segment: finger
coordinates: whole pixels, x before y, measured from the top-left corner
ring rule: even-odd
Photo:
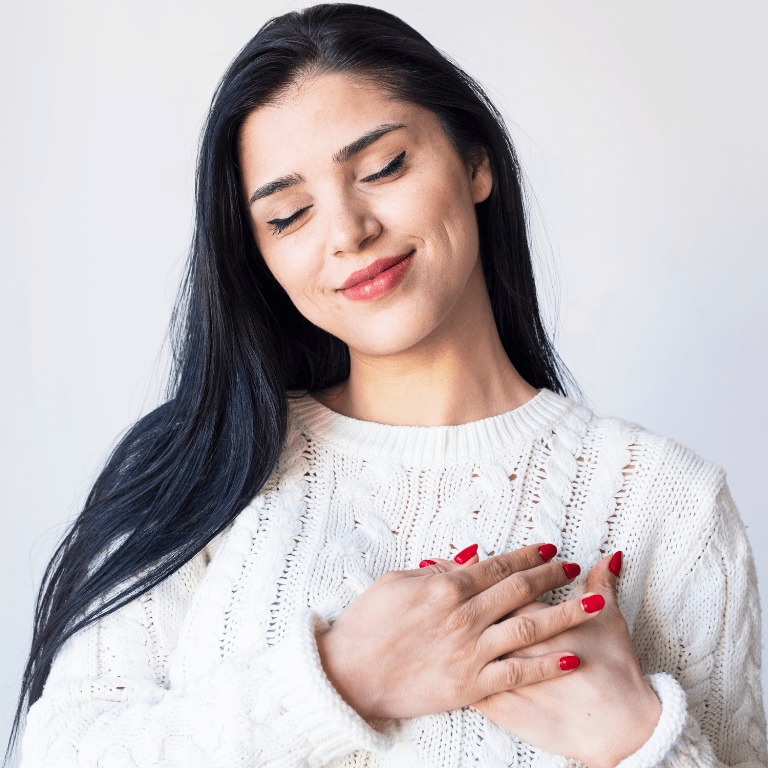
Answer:
[[[467,566],[476,564],[479,560],[479,555],[475,554],[471,558],[461,565],[452,560],[447,560],[436,557],[431,557],[420,562],[418,567],[423,568],[439,564],[446,570],[440,572],[449,572],[455,569],[462,568]]]
[[[448,560],[437,557],[430,557],[420,561],[418,570],[412,570],[397,572],[402,575],[409,576],[416,576],[444,574],[464,568],[467,566],[475,564],[479,561],[479,556],[475,553],[471,558],[461,565],[452,560]]]
[[[486,559],[466,571],[466,578],[462,577],[466,587],[468,597],[480,594],[512,575],[524,571],[536,568],[552,559],[557,551],[553,545],[533,544],[516,550],[512,552],[494,556]]]
[[[464,548],[455,555],[453,559],[453,562],[461,566],[473,564],[479,561],[478,549],[480,545],[476,544],[472,544]],[[421,561],[427,565],[434,564],[435,560]]]
[[[478,685],[482,692],[482,698],[504,691],[511,690],[535,683],[565,675],[578,668],[580,660],[577,655],[567,651],[560,651],[527,658],[519,657],[492,661],[484,667],[478,678]]]
[[[472,597],[471,601],[477,613],[490,625],[500,618],[533,601],[546,592],[568,584],[580,574],[580,567],[574,563],[552,562],[512,574],[484,591]],[[484,561],[472,570],[476,571],[482,567],[489,561]]]
[[[421,560],[417,569],[396,572],[399,577],[409,577],[445,574],[464,569],[479,562],[479,556],[475,553],[472,557],[463,564],[459,564],[452,560],[448,560],[437,557],[431,557]]]
[[[591,591],[601,593],[608,601],[616,602],[616,591],[617,579],[621,571],[623,555],[621,551],[618,551],[601,559],[593,568],[588,575],[586,583],[586,588]]]
[[[462,566],[474,565],[479,562],[479,556],[477,553],[478,545],[475,544],[468,547],[457,554],[452,561],[436,557],[431,557],[420,562],[418,567],[423,568],[439,563],[450,566],[454,564]],[[538,545],[538,551],[541,558],[542,562],[549,562],[557,553],[557,548],[551,544]],[[466,559],[468,555],[470,559]],[[451,568],[446,570],[453,570]]]
[[[490,625],[480,637],[479,647],[485,658],[498,658],[507,653],[521,650],[548,639],[566,630],[583,623],[598,615],[605,605],[605,599],[599,594],[591,593],[542,610],[520,613],[499,623]]]
[[[540,600],[535,600],[510,613],[509,616],[515,616],[527,613],[532,613],[549,608],[550,605]]]
[[[535,600],[505,615],[495,622],[498,624],[511,617],[530,613],[534,613],[551,607],[546,603],[539,600]]]

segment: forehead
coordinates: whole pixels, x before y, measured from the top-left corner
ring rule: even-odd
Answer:
[[[293,171],[285,165],[324,158],[328,163],[338,150],[372,129],[384,124],[406,124],[411,133],[422,133],[440,125],[436,117],[425,108],[393,98],[391,94],[376,84],[336,73],[323,73],[296,83],[275,103],[254,110],[244,122],[240,138],[241,158],[246,171],[267,174],[274,170]]]

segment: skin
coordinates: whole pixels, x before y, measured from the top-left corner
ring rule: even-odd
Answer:
[[[326,405],[348,416],[380,423],[422,425],[461,424],[513,410],[537,394],[510,364],[498,337],[480,265],[475,205],[491,194],[492,176],[486,158],[474,166],[460,157],[432,112],[392,99],[375,87],[338,75],[323,75],[296,85],[276,105],[256,110],[244,123],[241,144],[243,182],[248,194],[271,181],[296,172],[307,181],[256,201],[250,207],[254,236],[265,261],[301,313],[317,325],[349,343],[352,373],[345,384],[321,397]],[[370,302],[352,302],[337,291],[351,274],[379,258],[403,255],[415,249],[413,260],[401,284],[389,295]],[[370,130],[384,124],[408,126],[389,132],[344,164],[334,163],[333,154]],[[363,182],[404,151],[407,155],[404,170],[379,181]],[[277,236],[267,222],[307,207],[312,206],[294,225]]]
[[[398,425],[462,424],[508,412],[537,394],[514,370],[499,341],[481,268],[475,205],[489,196],[494,179],[485,153],[463,158],[445,134],[436,116],[422,107],[396,100],[374,84],[327,72],[297,82],[273,104],[254,110],[244,122],[240,138],[240,173],[254,237],[267,265],[304,317],[349,344],[351,377],[339,387],[315,396],[329,408],[361,420]],[[534,601],[542,594],[569,581],[559,562],[543,563],[534,546],[460,566],[447,562],[419,570],[385,574],[347,607],[330,630],[318,635],[318,649],[325,672],[345,700],[370,722],[435,713],[472,703],[496,723],[545,750],[581,759],[593,768],[611,768],[646,742],[658,720],[661,706],[642,676],[614,592],[614,579],[603,560],[590,575],[590,589],[606,597],[604,611],[587,615],[577,599],[550,608]],[[350,275],[378,259],[413,253],[404,278],[394,290],[372,301],[353,302],[340,290]],[[586,662],[576,671],[562,672],[558,660],[575,652]],[[405,152],[402,167],[392,163]]]
[[[611,768],[643,746],[652,733],[661,713],[660,702],[645,681],[632,645],[628,628],[620,611],[616,594],[617,577],[608,569],[610,555],[600,561],[589,574],[586,594],[599,593],[605,598],[605,607],[588,624],[578,625],[544,641],[533,643],[524,650],[512,652],[510,656],[535,657],[566,645],[582,661],[577,671],[543,683],[501,692],[484,698],[473,705],[493,721],[525,741],[551,753],[575,757],[592,768]],[[514,612],[515,616],[527,615],[532,617],[547,610],[541,602],[533,602]],[[468,568],[478,561],[476,557],[462,566],[434,558],[441,565],[449,569]]]

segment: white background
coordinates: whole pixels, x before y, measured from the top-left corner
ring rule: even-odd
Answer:
[[[509,119],[543,217],[538,226],[540,251],[560,283],[560,349],[596,410],[632,420],[677,439],[725,467],[752,540],[765,604],[768,593],[768,527],[765,522],[766,346],[766,206],[768,202],[766,85],[768,4],[762,0],[670,0],[660,3],[577,0],[380,1],[375,4],[402,16],[482,82]],[[1,0],[0,19],[1,89],[0,156],[0,335],[2,372],[0,480],[3,552],[0,580],[0,737],[5,738],[29,637],[34,587],[65,521],[76,512],[115,436],[157,401],[163,375],[159,354],[191,228],[195,146],[207,105],[225,66],[267,18],[299,6],[274,0],[67,0]]]

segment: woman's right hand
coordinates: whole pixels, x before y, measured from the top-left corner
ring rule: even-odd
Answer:
[[[548,591],[563,586],[578,575],[578,568],[570,564],[570,578],[562,562],[546,562],[539,550],[551,559],[555,549],[533,545],[457,569],[440,563],[418,570],[386,573],[343,610],[331,629],[317,636],[319,655],[326,674],[341,696],[366,720],[401,718],[441,712],[470,704],[490,695],[569,673],[560,664],[561,658],[572,655],[567,648],[531,658],[518,657],[499,659],[503,655],[521,650],[592,618],[582,607],[582,597],[530,614],[503,618]]]

